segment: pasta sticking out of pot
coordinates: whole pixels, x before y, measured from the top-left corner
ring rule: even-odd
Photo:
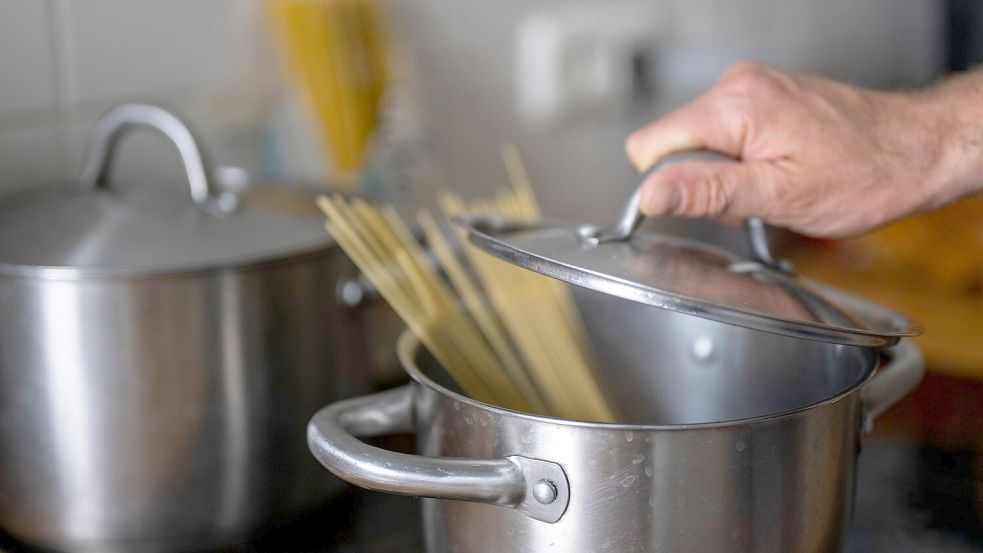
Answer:
[[[391,207],[374,207],[362,200],[323,196],[317,201],[327,218],[326,229],[466,394],[480,401],[522,411],[590,421],[613,421],[616,417],[591,372],[592,358],[582,320],[570,293],[565,284],[503,262],[488,255],[466,242],[462,233],[453,238],[444,234],[436,218],[424,211],[417,218],[435,262],[425,252],[404,222]],[[516,151],[510,147],[502,152],[513,188],[499,193],[493,200],[469,203],[450,193],[441,194],[440,202],[444,217],[466,212],[498,215],[513,219],[537,220],[540,211]]]

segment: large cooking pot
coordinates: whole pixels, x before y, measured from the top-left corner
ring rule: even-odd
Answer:
[[[275,516],[289,516],[324,500],[344,484],[327,478],[305,450],[303,429],[307,420],[323,403],[367,391],[368,356],[357,312],[336,301],[335,283],[356,273],[324,231],[319,218],[299,216],[272,203],[216,190],[191,134],[173,115],[153,106],[125,105],[110,112],[94,130],[85,172],[75,188],[33,189],[0,199],[0,528],[31,544],[76,551],[186,550],[236,542]],[[144,127],[160,131],[177,146],[191,185],[109,184],[107,176],[115,144],[127,129]]]
[[[308,426],[308,445],[318,460],[339,477],[366,488],[428,498],[423,501],[425,540],[430,553],[564,552],[833,553],[841,550],[852,509],[856,462],[864,432],[875,417],[917,386],[923,371],[920,351],[904,337],[918,332],[917,325],[870,302],[796,278],[788,263],[771,257],[759,221],[748,224],[754,259],[742,259],[703,245],[669,237],[637,234],[637,196],[610,230],[540,226],[478,218],[463,221],[476,245],[512,263],[583,286],[576,294],[598,362],[595,372],[622,422],[617,424],[558,419],[512,411],[466,398],[412,335],[402,336],[397,351],[412,382],[399,389],[334,404],[318,412]],[[357,438],[394,432],[413,432],[417,438],[418,456],[379,450]]]
[[[798,340],[658,310],[589,292],[579,296],[580,308],[590,313],[589,332],[599,357],[606,360],[597,372],[629,424],[608,424],[556,419],[511,411],[465,397],[413,336],[405,333],[397,350],[412,383],[394,390],[334,404],[317,413],[308,427],[308,441],[316,457],[335,474],[359,486],[396,494],[434,498],[423,501],[424,533],[429,553],[499,553],[503,551],[730,553],[841,552],[853,501],[855,469],[864,425],[916,386],[923,374],[920,353],[907,341],[882,355],[871,349]],[[362,443],[356,437],[414,432],[421,457],[384,451]]]

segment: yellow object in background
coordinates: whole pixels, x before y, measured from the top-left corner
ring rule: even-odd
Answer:
[[[789,252],[801,273],[894,307],[920,321],[925,328],[925,334],[917,340],[924,352],[929,370],[961,377],[983,380],[983,195],[964,199],[935,211],[904,219],[862,237],[849,240],[821,243],[819,248],[804,248],[797,252]]]
[[[902,220],[872,233],[870,239],[876,257],[881,264],[905,278],[911,285],[943,291],[954,295],[983,296],[983,196],[975,196],[961,200],[937,210]],[[983,319],[976,322],[983,326]]]
[[[566,284],[504,262],[471,246],[460,228],[456,234],[462,247],[460,254],[438,220],[423,210],[417,220],[437,263],[432,263],[409,228],[392,207],[378,208],[359,198],[347,199],[342,195],[319,196],[318,204],[327,216],[326,227],[329,233],[455,381],[471,398],[520,411],[582,420],[613,422],[617,416],[592,370],[594,363],[583,321]],[[470,202],[450,193],[441,194],[441,203],[446,218],[466,212],[501,216],[518,220],[536,220],[540,211],[516,148],[510,146],[502,152],[513,186],[487,201]]]
[[[352,188],[365,160],[370,138],[379,118],[380,102],[387,83],[387,49],[381,11],[376,0],[268,0],[269,10],[276,34],[293,76],[310,109],[327,149],[326,156],[332,168],[332,180],[344,188]]]

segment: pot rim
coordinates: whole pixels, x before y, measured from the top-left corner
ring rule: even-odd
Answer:
[[[0,278],[16,278],[46,281],[100,281],[133,280],[195,276],[230,271],[244,271],[298,262],[328,254],[338,248],[332,239],[323,244],[263,256],[252,259],[220,261],[195,266],[168,268],[114,267],[84,267],[41,265],[29,265],[0,263]]]
[[[835,395],[803,406],[777,413],[745,418],[710,422],[675,424],[649,424],[596,422],[562,418],[544,415],[537,415],[493,405],[476,400],[442,386],[431,379],[417,366],[416,359],[418,352],[425,348],[422,343],[410,329],[404,329],[397,341],[397,356],[402,367],[415,382],[431,389],[451,399],[500,415],[516,417],[541,423],[586,428],[594,428],[606,430],[641,431],[669,431],[723,428],[785,419],[835,403],[855,393],[871,380],[881,364],[881,357],[877,354],[878,350],[873,348],[863,348],[865,357],[875,355],[877,359],[871,360],[871,365],[864,375]]]

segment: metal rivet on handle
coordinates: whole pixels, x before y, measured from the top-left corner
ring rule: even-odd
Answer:
[[[554,502],[558,496],[556,487],[552,482],[545,480],[539,480],[533,487],[532,492],[535,499],[540,503],[545,505]]]
[[[343,305],[351,308],[358,307],[363,301],[366,295],[364,287],[358,281],[356,278],[350,278],[339,283],[337,293],[338,298]]]

